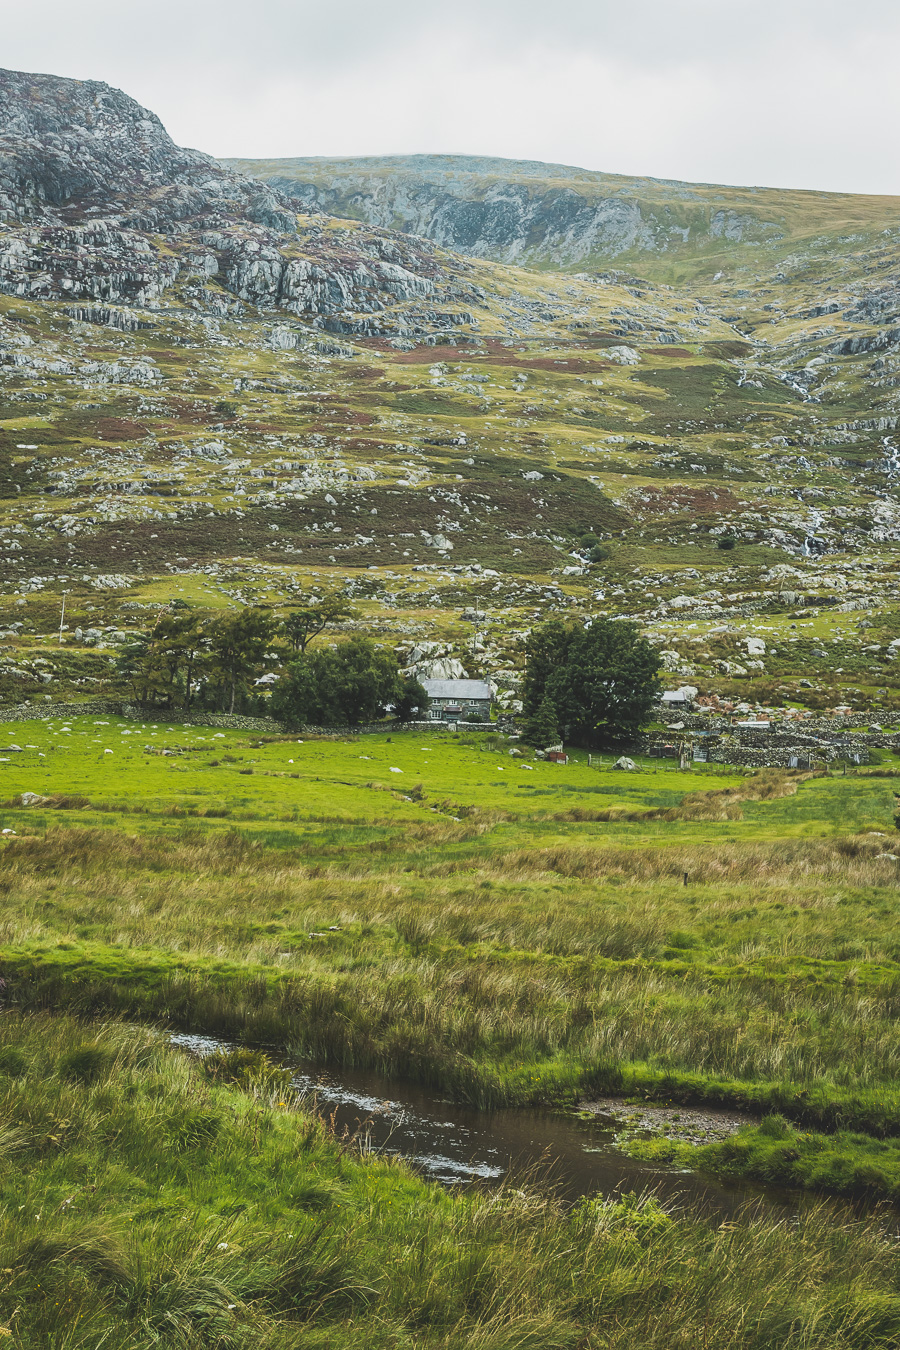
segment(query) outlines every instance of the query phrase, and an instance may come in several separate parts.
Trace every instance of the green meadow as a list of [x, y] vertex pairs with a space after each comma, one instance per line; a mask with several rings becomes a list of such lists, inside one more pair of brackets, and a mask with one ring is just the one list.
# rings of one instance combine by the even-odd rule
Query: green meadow
[[896, 925], [895, 782], [889, 765], [855, 774], [750, 773], [649, 762], [633, 773], [576, 753], [565, 767], [515, 755], [500, 735], [394, 734], [332, 740], [257, 736], [202, 727], [83, 718], [8, 724], [3, 732], [0, 891], [3, 896], [2, 965], [12, 1006], [164, 1023], [416, 1079], [480, 1107], [542, 1103], [570, 1107], [599, 1091], [738, 1106], [784, 1123], [754, 1136], [753, 1147], [704, 1152], [706, 1168], [844, 1194], [900, 1194], [900, 939]]
[[[178, 723], [139, 724], [121, 719], [79, 718], [0, 724], [0, 799], [10, 802], [21, 792], [87, 798], [90, 806], [157, 817], [181, 811], [245, 822], [328, 820], [363, 825], [429, 821], [433, 815], [485, 812], [537, 820], [574, 808], [640, 810], [676, 806], [687, 791], [727, 787], [742, 781], [738, 775], [710, 772], [673, 773], [671, 766], [650, 761], [647, 771], [633, 775], [613, 770], [614, 756], [607, 754], [588, 767], [587, 754], [575, 752], [566, 767], [507, 755], [508, 745], [489, 733], [416, 735], [405, 733], [326, 740], [252, 735]], [[16, 752], [4, 751], [4, 744], [20, 747]], [[34, 811], [18, 819], [34, 822]]]

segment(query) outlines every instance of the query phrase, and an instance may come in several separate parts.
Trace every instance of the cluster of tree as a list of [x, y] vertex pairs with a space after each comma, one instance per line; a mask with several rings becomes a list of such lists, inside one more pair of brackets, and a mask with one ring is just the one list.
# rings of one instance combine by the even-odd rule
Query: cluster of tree
[[194, 610], [181, 602], [174, 602], [160, 615], [151, 631], [138, 636], [120, 653], [119, 674], [128, 681], [136, 701], [171, 708], [180, 706], [186, 709], [199, 704], [230, 712], [247, 707], [253, 697], [253, 682], [273, 659], [304, 653], [310, 642], [329, 625], [352, 616], [354, 611], [342, 595], [327, 595], [322, 600], [297, 607], [280, 624], [269, 610], [254, 606], [218, 614]]
[[254, 681], [275, 663], [287, 664], [286, 673], [276, 682], [265, 710], [286, 723], [350, 727], [374, 720], [389, 711], [404, 721], [427, 711], [429, 697], [420, 682], [402, 677], [395, 655], [362, 638], [351, 638], [335, 647], [311, 649], [310, 644], [330, 626], [355, 613], [343, 596], [327, 595], [322, 600], [293, 609], [280, 623], [265, 607], [250, 607], [217, 615], [176, 602], [163, 612], [150, 632], [139, 636], [120, 653], [119, 672], [129, 683], [136, 701], [168, 708], [202, 706], [227, 711], [262, 711], [260, 694], [254, 695]]
[[661, 658], [633, 622], [596, 619], [586, 626], [555, 620], [533, 631], [527, 643], [527, 660], [523, 686], [524, 736], [532, 744], [545, 747], [564, 738], [590, 747], [630, 740], [642, 727], [662, 689], [658, 677]]
[[274, 689], [271, 702], [272, 714], [280, 720], [298, 725], [357, 726], [375, 720], [389, 710], [403, 722], [425, 713], [429, 702], [427, 692], [417, 680], [402, 677], [394, 653], [378, 647], [367, 639], [355, 637], [335, 647], [305, 651], [289, 666], [286, 674]]

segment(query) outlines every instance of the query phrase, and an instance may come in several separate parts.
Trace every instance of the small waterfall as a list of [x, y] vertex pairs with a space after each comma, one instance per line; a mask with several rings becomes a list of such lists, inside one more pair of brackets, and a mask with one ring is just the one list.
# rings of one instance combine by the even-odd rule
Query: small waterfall
[[[824, 514], [816, 508], [810, 508], [813, 523], [804, 538], [803, 549], [803, 557], [820, 557], [825, 551], [825, 542], [816, 535], [824, 519]], [[798, 491], [794, 494], [802, 506], [806, 507], [807, 503], [805, 502], [801, 492]]]
[[815, 510], [812, 512], [813, 518], [813, 525], [809, 533], [805, 536], [803, 550], [805, 557], [820, 557], [825, 551], [825, 545], [823, 540], [817, 536], [816, 532], [821, 524], [823, 517], [821, 512]]

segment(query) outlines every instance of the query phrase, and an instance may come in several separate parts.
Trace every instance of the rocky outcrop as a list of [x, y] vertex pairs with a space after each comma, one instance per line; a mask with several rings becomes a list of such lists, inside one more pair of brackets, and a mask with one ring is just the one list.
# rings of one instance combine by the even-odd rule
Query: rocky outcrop
[[[435, 333], [474, 322], [464, 304], [478, 303], [479, 292], [437, 260], [433, 244], [361, 226], [329, 228], [329, 221], [297, 223], [296, 204], [269, 186], [225, 167], [205, 154], [176, 146], [157, 117], [123, 93], [104, 84], [0, 70], [0, 292], [32, 299], [85, 301], [66, 310], [72, 318], [132, 331], [150, 321], [121, 307], [155, 305], [175, 287], [193, 308], [217, 318], [243, 304], [284, 310], [344, 333], [374, 334]], [[411, 319], [374, 323], [367, 317], [413, 303], [418, 307]], [[455, 307], [432, 309], [435, 297]]]
[[0, 233], [0, 292], [38, 299], [76, 298], [104, 302], [144, 305], [159, 298], [174, 282], [180, 269], [177, 259], [166, 254], [136, 231], [119, 229], [108, 221], [88, 226], [66, 226], [55, 224], [14, 232]]
[[[874, 288], [859, 299], [856, 304], [844, 311], [842, 317], [848, 322], [866, 322], [876, 324], [888, 324], [900, 318], [900, 287], [896, 283], [887, 286]], [[834, 310], [840, 308], [835, 304]]]
[[203, 235], [204, 242], [218, 251], [224, 285], [241, 299], [259, 305], [275, 305], [297, 314], [331, 314], [349, 311], [369, 313], [383, 310], [389, 304], [431, 295], [435, 288], [434, 280], [393, 262], [350, 256], [327, 260], [311, 257], [288, 257], [273, 243], [261, 238], [207, 233]]
[[844, 339], [833, 345], [830, 349], [834, 354], [843, 355], [852, 355], [881, 350], [896, 346], [900, 341], [900, 328], [892, 328], [873, 334], [857, 335]]
[[289, 205], [268, 186], [225, 169], [210, 156], [174, 145], [157, 116], [120, 91], [100, 82], [71, 80], [48, 75], [2, 70], [0, 74], [0, 219], [10, 223], [54, 221], [82, 222], [94, 215], [119, 217], [118, 224], [146, 231], [169, 231], [182, 221], [209, 213], [241, 218], [279, 230], [292, 231], [295, 217]]
[[759, 243], [783, 237], [785, 227], [756, 210], [727, 209], [718, 204], [719, 193], [695, 185], [631, 179], [555, 165], [464, 156], [412, 156], [377, 159], [331, 160], [225, 161], [257, 176], [308, 212], [324, 212], [430, 238], [443, 246], [472, 256], [487, 257], [510, 263], [541, 260], [566, 265], [633, 252], [665, 252], [708, 242], [718, 249], [721, 241]]

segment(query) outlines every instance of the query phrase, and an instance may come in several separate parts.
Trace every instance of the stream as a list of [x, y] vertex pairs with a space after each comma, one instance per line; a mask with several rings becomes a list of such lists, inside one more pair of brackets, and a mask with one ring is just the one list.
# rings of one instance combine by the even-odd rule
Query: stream
[[[804, 1196], [743, 1182], [731, 1184], [694, 1172], [685, 1172], [632, 1159], [615, 1146], [616, 1121], [601, 1110], [590, 1120], [558, 1111], [512, 1108], [486, 1112], [447, 1100], [441, 1093], [401, 1081], [384, 1079], [372, 1071], [330, 1069], [280, 1055], [278, 1060], [292, 1071], [294, 1085], [339, 1134], [361, 1135], [371, 1152], [403, 1157], [425, 1176], [446, 1186], [497, 1184], [522, 1177], [551, 1184], [562, 1200], [572, 1202], [584, 1195], [616, 1196], [629, 1191], [654, 1193], [669, 1206], [718, 1222], [731, 1220], [750, 1204], [787, 1217], [797, 1214], [805, 1201]], [[231, 1046], [212, 1037], [170, 1032], [170, 1043], [200, 1057]], [[718, 1119], [733, 1127], [734, 1113], [704, 1109], [703, 1118], [714, 1125]]]

